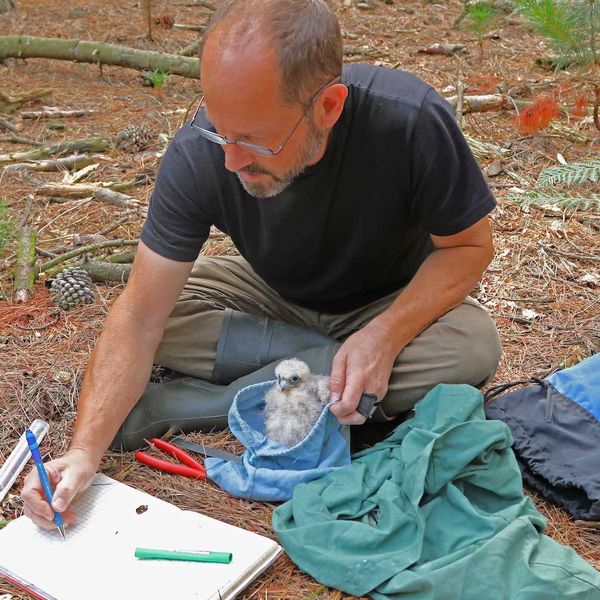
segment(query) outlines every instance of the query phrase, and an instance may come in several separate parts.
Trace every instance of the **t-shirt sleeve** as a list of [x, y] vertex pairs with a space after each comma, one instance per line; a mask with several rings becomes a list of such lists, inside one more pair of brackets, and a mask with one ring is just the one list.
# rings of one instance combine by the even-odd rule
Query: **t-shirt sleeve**
[[209, 198], [198, 168], [193, 169], [188, 153], [177, 144], [177, 137], [169, 146], [161, 162], [156, 181], [149, 205], [148, 215], [141, 232], [141, 240], [151, 249], [164, 257], [181, 262], [190, 262], [196, 259], [202, 246], [208, 237], [212, 220], [209, 215], [208, 204]]
[[467, 229], [494, 209], [496, 202], [447, 102], [431, 88], [423, 100], [412, 135], [412, 161], [411, 168], [412, 210], [415, 217], [430, 234], [441, 236], [453, 235]]

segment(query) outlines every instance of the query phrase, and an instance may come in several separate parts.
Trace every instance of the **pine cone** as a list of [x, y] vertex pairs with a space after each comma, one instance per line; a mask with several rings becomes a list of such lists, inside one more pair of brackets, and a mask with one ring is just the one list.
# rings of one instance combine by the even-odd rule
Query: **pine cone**
[[150, 127], [146, 125], [133, 125], [125, 128], [118, 133], [114, 142], [116, 148], [122, 151], [135, 152], [139, 152], [149, 148], [155, 136], [154, 133]]
[[57, 275], [50, 285], [50, 290], [54, 297], [54, 303], [62, 309], [67, 310], [79, 305], [90, 304], [94, 302], [94, 293], [91, 287], [92, 280], [86, 271], [80, 267], [73, 267], [65, 269]]

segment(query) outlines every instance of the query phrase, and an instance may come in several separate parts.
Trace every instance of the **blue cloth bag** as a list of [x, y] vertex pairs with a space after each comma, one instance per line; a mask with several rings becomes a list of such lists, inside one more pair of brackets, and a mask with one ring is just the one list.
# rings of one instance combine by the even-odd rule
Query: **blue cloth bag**
[[229, 428], [233, 434], [246, 448], [239, 462], [213, 458], [205, 458], [207, 477], [233, 496], [264, 501], [286, 501], [290, 499], [296, 485], [314, 480], [332, 471], [351, 464], [349, 427], [340, 425], [335, 417], [329, 410], [329, 404], [325, 406], [318, 420], [306, 438], [295, 446], [288, 448], [265, 437], [263, 413], [265, 392], [277, 382], [269, 381], [251, 385], [239, 391], [234, 398], [228, 417]]

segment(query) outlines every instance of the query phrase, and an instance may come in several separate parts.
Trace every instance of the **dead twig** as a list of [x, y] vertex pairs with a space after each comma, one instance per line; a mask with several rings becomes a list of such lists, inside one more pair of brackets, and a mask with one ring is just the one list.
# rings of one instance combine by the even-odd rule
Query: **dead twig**
[[81, 117], [94, 114], [95, 111], [86, 109], [62, 110], [51, 107], [47, 107], [43, 110], [39, 111], [27, 111], [21, 113], [21, 119], [36, 119], [38, 120], [45, 119], [64, 118]]
[[549, 246], [542, 245], [542, 248], [550, 253], [569, 258], [590, 261], [600, 262], [600, 256], [595, 256], [577, 253], [566, 252], [555, 249]]

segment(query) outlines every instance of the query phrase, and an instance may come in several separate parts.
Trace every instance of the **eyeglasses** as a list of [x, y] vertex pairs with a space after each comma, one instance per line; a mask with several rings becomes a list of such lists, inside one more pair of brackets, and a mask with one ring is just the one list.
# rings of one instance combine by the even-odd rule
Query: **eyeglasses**
[[213, 131], [208, 130], [195, 124], [198, 114], [204, 107], [204, 97], [203, 95], [190, 123], [191, 127], [198, 131], [203, 137], [210, 141], [223, 146], [225, 145], [234, 144], [254, 154], [265, 156], [276, 156], [281, 153], [283, 149], [308, 113], [317, 98], [325, 89], [338, 81], [341, 77], [338, 75], [319, 89], [305, 106], [302, 114], [290, 132], [275, 151], [267, 147], [243, 141], [230, 139]]

